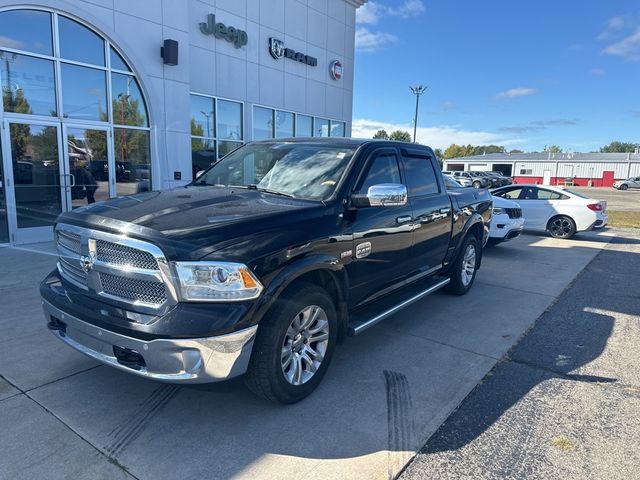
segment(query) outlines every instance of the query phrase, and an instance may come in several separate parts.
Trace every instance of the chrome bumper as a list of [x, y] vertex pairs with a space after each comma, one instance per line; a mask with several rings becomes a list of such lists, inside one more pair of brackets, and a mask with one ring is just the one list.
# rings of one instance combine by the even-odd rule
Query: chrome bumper
[[[43, 300], [43, 310], [48, 323], [53, 318], [59, 322], [59, 329], [51, 329], [52, 333], [63, 342], [82, 353], [105, 364], [138, 376], [166, 382], [179, 383], [207, 383], [229, 379], [244, 374], [247, 369], [258, 325], [237, 332], [215, 337], [191, 339], [160, 339], [145, 341], [122, 335], [94, 326], [64, 312]], [[134, 352], [144, 360], [143, 365], [129, 366], [122, 363], [116, 356], [114, 347]]]

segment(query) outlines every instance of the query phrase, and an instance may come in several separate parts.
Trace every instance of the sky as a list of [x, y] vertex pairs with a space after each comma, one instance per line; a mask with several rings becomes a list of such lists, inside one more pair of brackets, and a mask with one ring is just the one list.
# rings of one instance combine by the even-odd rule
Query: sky
[[423, 84], [428, 90], [421, 96], [417, 140], [434, 148], [445, 148], [451, 144], [499, 144], [510, 150], [541, 151], [548, 145], [558, 145], [566, 151], [581, 152], [595, 151], [614, 140], [640, 143], [640, 0], [369, 0], [357, 13], [352, 136], [369, 138], [379, 129], [412, 131], [416, 99], [408, 86]]

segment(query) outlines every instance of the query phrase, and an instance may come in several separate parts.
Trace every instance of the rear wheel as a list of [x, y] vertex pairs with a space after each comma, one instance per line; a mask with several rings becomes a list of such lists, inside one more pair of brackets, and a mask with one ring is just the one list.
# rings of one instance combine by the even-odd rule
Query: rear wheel
[[323, 378], [331, 359], [336, 342], [337, 324], [337, 316], [333, 301], [324, 289], [312, 284], [302, 283], [289, 289], [276, 303], [268, 315], [260, 324], [251, 359], [245, 379], [247, 386], [255, 393], [269, 400], [284, 403], [294, 403], [303, 399], [313, 392]]
[[474, 181], [473, 183], [473, 187], [476, 188], [481, 188], [481, 182], [477, 181]]
[[449, 274], [450, 282], [446, 288], [447, 291], [456, 295], [463, 295], [467, 293], [473, 284], [480, 261], [480, 251], [478, 242], [475, 236], [469, 234], [464, 242], [461, 250], [453, 263]]
[[562, 215], [552, 218], [547, 225], [547, 230], [552, 237], [557, 238], [564, 239], [568, 239], [572, 237], [576, 232], [576, 227], [575, 223], [571, 218], [567, 216]]
[[628, 185], [627, 184], [623, 184], [619, 186], [620, 190], [626, 190], [628, 189]]

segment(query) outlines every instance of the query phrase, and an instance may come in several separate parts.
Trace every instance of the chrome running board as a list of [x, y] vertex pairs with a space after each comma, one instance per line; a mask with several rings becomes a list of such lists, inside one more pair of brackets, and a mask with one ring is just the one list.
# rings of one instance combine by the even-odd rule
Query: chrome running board
[[[440, 289], [450, 283], [450, 279], [448, 278], [437, 279], [437, 282], [425, 289], [413, 294], [404, 300], [365, 320], [356, 320], [350, 323], [348, 330], [348, 336], [354, 336], [373, 326], [392, 315], [430, 294]], [[367, 310], [371, 308], [370, 306]]]

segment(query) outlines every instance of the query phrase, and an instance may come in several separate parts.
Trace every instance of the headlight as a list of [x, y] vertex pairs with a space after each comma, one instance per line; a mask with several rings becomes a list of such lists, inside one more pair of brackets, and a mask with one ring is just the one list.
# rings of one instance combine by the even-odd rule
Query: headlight
[[505, 210], [503, 208], [499, 207], [493, 207], [493, 214], [496, 215], [504, 214], [505, 212]]
[[182, 298], [187, 301], [208, 301], [212, 302], [223, 301], [240, 301], [254, 299], [258, 297], [263, 289], [262, 285], [258, 280], [244, 264], [225, 262], [206, 262], [176, 262], [175, 265], [179, 280], [179, 287]]

